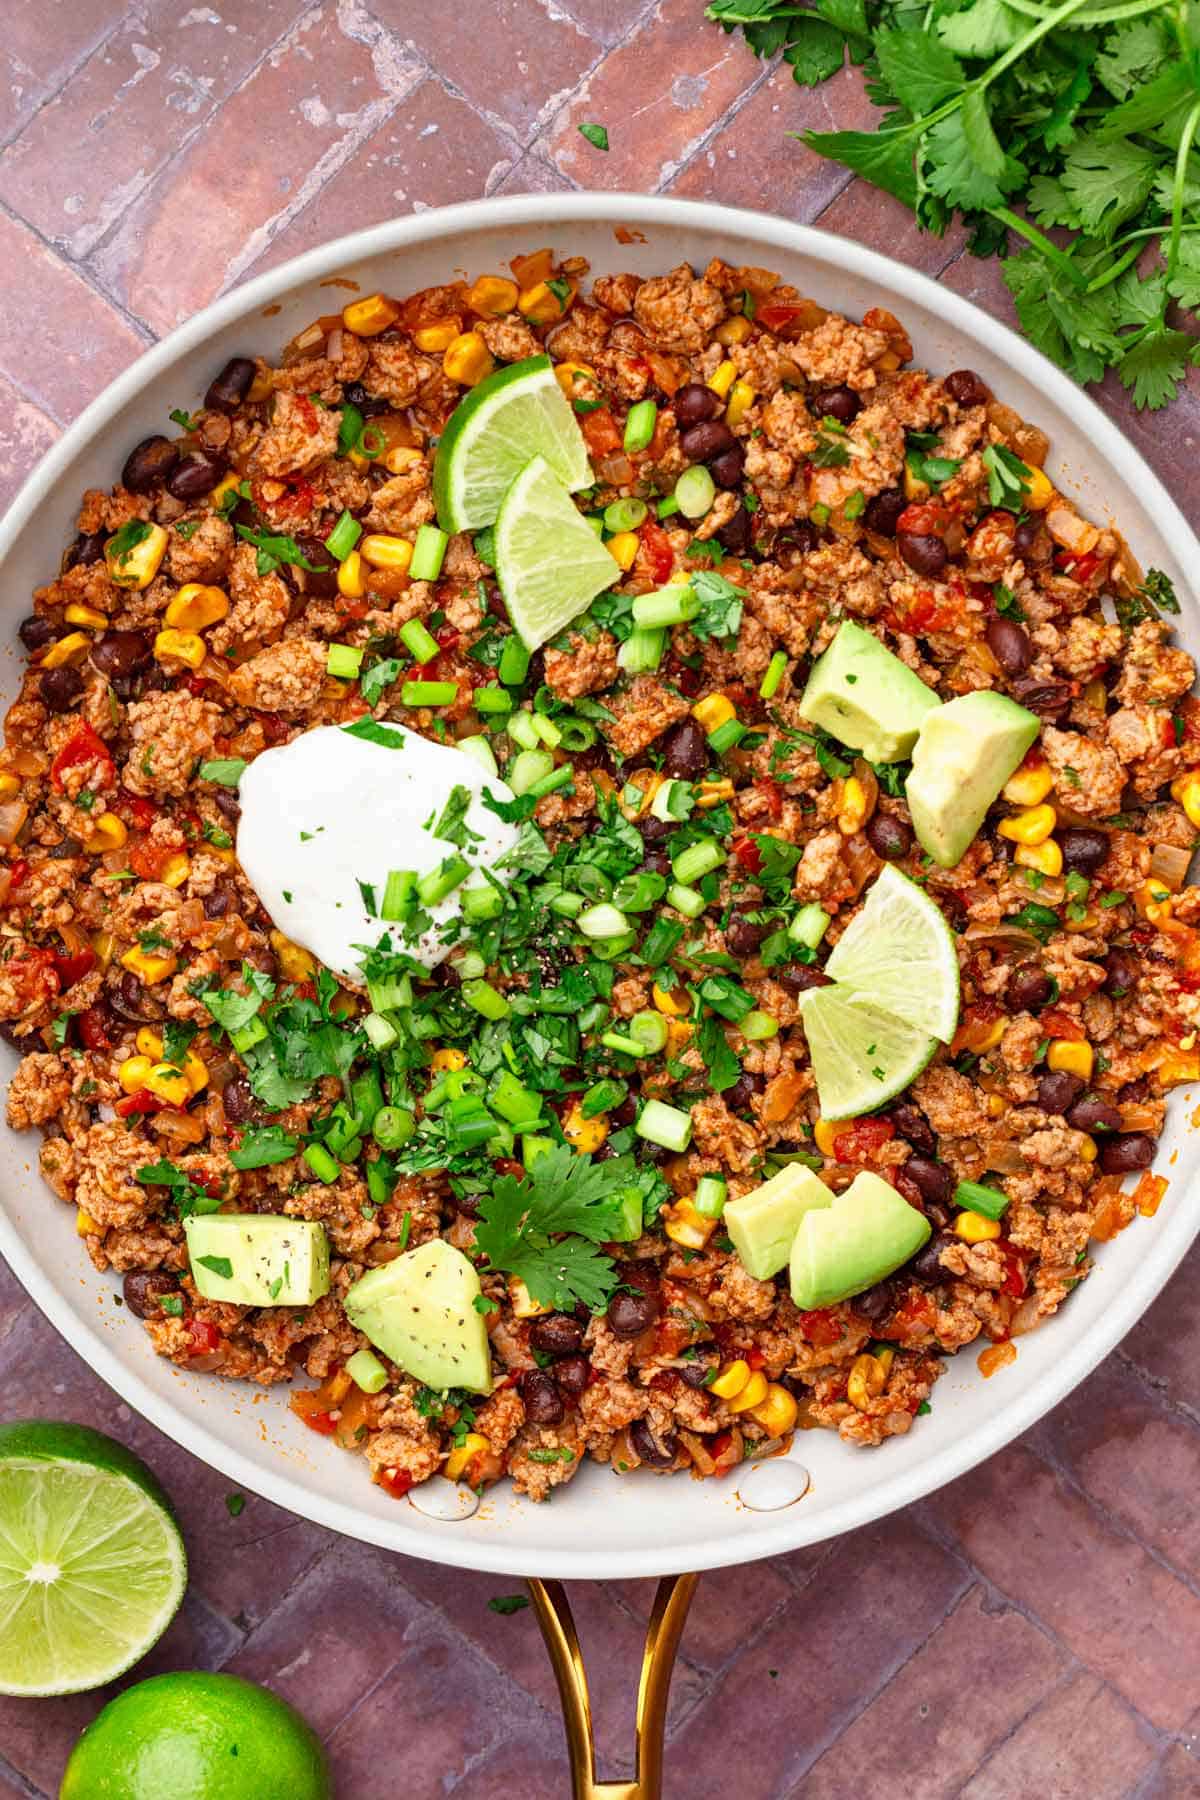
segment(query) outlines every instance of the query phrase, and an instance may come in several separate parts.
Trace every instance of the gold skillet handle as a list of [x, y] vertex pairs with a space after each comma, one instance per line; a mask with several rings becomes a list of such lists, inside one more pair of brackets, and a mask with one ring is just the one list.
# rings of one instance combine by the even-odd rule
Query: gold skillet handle
[[571, 1610], [562, 1583], [528, 1578], [530, 1593], [558, 1685], [569, 1752], [573, 1800], [662, 1800], [664, 1731], [671, 1678], [680, 1637], [699, 1578], [695, 1573], [660, 1579], [648, 1628], [637, 1697], [635, 1774], [631, 1781], [597, 1781], [591, 1710], [583, 1658]]

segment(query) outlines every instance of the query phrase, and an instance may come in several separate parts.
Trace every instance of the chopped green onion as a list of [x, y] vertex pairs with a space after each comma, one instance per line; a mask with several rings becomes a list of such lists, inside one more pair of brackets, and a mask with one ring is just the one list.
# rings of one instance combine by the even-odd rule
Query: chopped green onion
[[452, 958], [452, 965], [462, 981], [482, 976], [485, 972], [487, 965], [483, 956], [474, 950], [464, 950]]
[[463, 916], [470, 922], [481, 922], [497, 918], [504, 909], [504, 896], [501, 890], [488, 884], [480, 887], [465, 888], [460, 897]]
[[468, 1095], [451, 1102], [446, 1110], [450, 1127], [462, 1147], [470, 1149], [487, 1142], [506, 1129], [491, 1115], [476, 1096]]
[[629, 931], [629, 921], [625, 914], [616, 907], [606, 902], [591, 907], [580, 913], [576, 922], [579, 929], [587, 938], [597, 941], [617, 937]]
[[747, 728], [738, 718], [729, 718], [708, 735], [708, 744], [713, 753], [718, 756], [735, 747], [747, 733]]
[[372, 1128], [372, 1138], [381, 1149], [388, 1150], [398, 1149], [412, 1136], [415, 1129], [415, 1121], [413, 1113], [407, 1109], [393, 1106], [384, 1106], [376, 1116]]
[[538, 783], [554, 771], [554, 762], [550, 752], [538, 749], [529, 749], [518, 752], [506, 769], [505, 777], [514, 794], [519, 795], [527, 793]]
[[613, 1110], [621, 1104], [628, 1092], [627, 1083], [605, 1076], [585, 1092], [580, 1101], [580, 1110], [583, 1118], [592, 1118]]
[[538, 1159], [547, 1154], [555, 1148], [555, 1140], [547, 1135], [522, 1135], [522, 1160], [526, 1171], [530, 1170]]
[[679, 1154], [687, 1151], [692, 1135], [692, 1120], [688, 1113], [652, 1098], [646, 1102], [634, 1127], [635, 1133], [643, 1139]]
[[373, 1011], [364, 1016], [362, 1021], [363, 1029], [373, 1048], [378, 1052], [391, 1048], [398, 1040], [398, 1033], [394, 1025], [380, 1013]]
[[385, 981], [368, 981], [368, 997], [375, 1013], [386, 1013], [411, 1007], [413, 998], [411, 977], [407, 973], [393, 980]]
[[435, 707], [449, 705], [457, 698], [458, 684], [453, 682], [413, 680], [403, 683], [401, 690], [401, 704], [407, 707]]
[[617, 659], [621, 669], [627, 674], [651, 673], [659, 667], [666, 645], [666, 634], [664, 630], [636, 628], [619, 648]]
[[595, 727], [588, 721], [571, 716], [560, 719], [556, 722], [561, 749], [571, 754], [578, 754], [595, 743], [598, 735]]
[[[657, 968], [670, 956], [682, 938], [684, 928], [675, 921], [664, 918], [657, 918], [641, 946], [641, 961], [646, 967]], [[693, 890], [679, 890], [689, 893]]]
[[690, 520], [700, 520], [711, 510], [716, 492], [714, 479], [708, 469], [702, 465], [696, 465], [683, 471], [675, 484], [674, 497], [682, 514]]
[[331, 1153], [321, 1144], [314, 1143], [307, 1146], [303, 1152], [303, 1159], [317, 1178], [326, 1185], [331, 1184], [338, 1179], [340, 1172], [339, 1164]]
[[525, 709], [514, 713], [507, 723], [505, 728], [510, 739], [520, 747], [527, 750], [537, 750], [541, 742], [533, 721], [534, 715]]
[[668, 1030], [666, 1019], [658, 1011], [646, 1009], [635, 1014], [629, 1021], [627, 1029], [630, 1036], [652, 1053], [658, 1053], [667, 1046]]
[[517, 636], [509, 635], [504, 642], [497, 669], [500, 682], [507, 686], [520, 686], [524, 681], [528, 670], [531, 653]]
[[665, 897], [668, 904], [689, 919], [695, 919], [702, 914], [707, 903], [703, 895], [695, 888], [684, 884], [676, 883], [669, 888]]
[[721, 1176], [705, 1175], [698, 1182], [693, 1203], [696, 1211], [706, 1218], [719, 1219], [723, 1213], [727, 1197], [727, 1184]]
[[630, 1036], [614, 1031], [609, 1031], [602, 1035], [600, 1041], [602, 1046], [621, 1054], [639, 1058], [652, 1053], [650, 1047]]
[[677, 499], [672, 495], [666, 497], [657, 503], [656, 511], [657, 517], [660, 521], [673, 516], [681, 510]]
[[819, 946], [829, 925], [831, 916], [814, 901], [801, 908], [790, 923], [787, 932], [788, 938], [813, 950]]
[[360, 409], [344, 399], [341, 404], [337, 451], [339, 455], [345, 456], [356, 448], [363, 428], [364, 419]]
[[559, 891], [548, 901], [549, 909], [562, 916], [574, 917], [581, 913], [585, 905], [585, 899], [578, 894], [566, 891]]
[[328, 646], [327, 652], [326, 671], [330, 676], [346, 680], [352, 680], [358, 678], [364, 654], [364, 648], [335, 643]]
[[606, 962], [613, 962], [624, 956], [635, 945], [637, 934], [632, 928], [618, 936], [594, 942], [591, 953], [600, 960]]
[[341, 514], [329, 536], [324, 541], [325, 547], [333, 557], [340, 562], [344, 560], [356, 546], [362, 533], [362, 527], [349, 512], [344, 510]]
[[505, 1069], [495, 1079], [488, 1097], [489, 1104], [494, 1111], [519, 1130], [526, 1129], [540, 1118], [542, 1109], [540, 1096], [526, 1088], [510, 1070]]
[[379, 1393], [387, 1384], [388, 1378], [386, 1367], [372, 1351], [365, 1349], [355, 1352], [344, 1364], [345, 1371], [361, 1390], [369, 1394]]
[[627, 415], [623, 443], [624, 452], [632, 454], [643, 451], [650, 443], [654, 435], [658, 410], [655, 401], [643, 400], [631, 406]]
[[485, 737], [475, 734], [457, 740], [456, 748], [474, 759], [492, 777], [498, 776], [498, 766], [491, 746]]
[[374, 1069], [368, 1069], [354, 1078], [351, 1084], [351, 1101], [355, 1122], [361, 1130], [369, 1129], [375, 1117], [385, 1104], [379, 1077]]
[[489, 1020], [495, 1021], [505, 1018], [511, 1010], [509, 1003], [501, 993], [485, 979], [475, 979], [463, 982], [460, 990], [463, 1000], [475, 1011]]
[[422, 622], [416, 618], [406, 621], [400, 628], [399, 636], [417, 663], [423, 665], [433, 660], [439, 653], [440, 648], [435, 639]]
[[492, 684], [475, 688], [473, 699], [474, 708], [482, 715], [509, 713], [513, 706], [513, 698], [503, 687]]
[[618, 907], [631, 912], [643, 912], [648, 910], [665, 894], [667, 883], [665, 877], [653, 870], [637, 871], [618, 880], [613, 890], [613, 901]]
[[690, 585], [678, 584], [635, 597], [632, 604], [632, 614], [635, 626], [646, 630], [672, 626], [694, 619], [701, 610], [701, 601]]
[[557, 748], [561, 741], [561, 733], [554, 721], [545, 715], [535, 711], [530, 716], [532, 725], [538, 740], [551, 749]]
[[379, 913], [381, 920], [389, 922], [399, 922], [404, 920], [412, 910], [417, 881], [416, 872], [411, 870], [391, 870], [388, 874]]
[[645, 520], [648, 510], [646, 502], [636, 497], [627, 497], [616, 500], [607, 506], [603, 515], [603, 523], [609, 533], [615, 534], [636, 530]]
[[672, 863], [672, 870], [677, 882], [687, 886], [723, 865], [727, 859], [716, 838], [706, 837], [687, 847]]
[[863, 513], [866, 503], [865, 496], [861, 490], [855, 489], [846, 499], [843, 506], [843, 513], [845, 518], [850, 521], [857, 519]]
[[659, 784], [651, 802], [650, 811], [652, 815], [666, 823], [679, 822], [686, 818], [691, 810], [692, 788], [690, 783], [679, 779], [669, 778]]
[[779, 1033], [779, 1021], [764, 1011], [754, 1009], [743, 1016], [739, 1023], [739, 1028], [744, 1038], [750, 1042], [769, 1040]]
[[448, 542], [448, 534], [435, 525], [422, 524], [417, 531], [408, 573], [413, 581], [436, 581], [440, 575]]
[[566, 785], [573, 779], [575, 769], [569, 764], [564, 764], [557, 767], [534, 783], [527, 791], [536, 799], [540, 799]]
[[954, 1204], [993, 1220], [1000, 1220], [1009, 1205], [1008, 1197], [1001, 1191], [981, 1183], [964, 1180], [957, 1184], [953, 1197]]
[[765, 699], [773, 698], [780, 686], [787, 667], [787, 654], [783, 651], [777, 651], [772, 657], [759, 689], [759, 697]]
[[417, 885], [417, 897], [422, 907], [430, 907], [444, 899], [459, 886], [471, 872], [470, 866], [464, 857], [456, 855], [448, 858], [438, 867], [421, 877]]
[[827, 524], [831, 513], [830, 507], [824, 503], [816, 503], [810, 509], [810, 517], [813, 522], [822, 527]]

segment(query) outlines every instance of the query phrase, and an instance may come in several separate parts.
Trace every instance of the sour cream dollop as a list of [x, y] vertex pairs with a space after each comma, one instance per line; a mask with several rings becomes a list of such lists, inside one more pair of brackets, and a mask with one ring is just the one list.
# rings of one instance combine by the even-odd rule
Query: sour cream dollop
[[[357, 980], [364, 946], [374, 946], [387, 931], [392, 945], [431, 968], [442, 961], [450, 949], [438, 927], [459, 913], [461, 888], [426, 910], [434, 923], [413, 945], [404, 942], [401, 927], [371, 915], [362, 886], [381, 903], [390, 870], [411, 870], [423, 876], [457, 853], [472, 865], [464, 886], [478, 885], [517, 841], [517, 827], [500, 819], [481, 798], [485, 787], [502, 802], [513, 799], [512, 790], [465, 751], [435, 743], [389, 723], [386, 743], [372, 741], [340, 726], [317, 726], [286, 745], [264, 751], [244, 770], [239, 788], [238, 860], [275, 926], [334, 972]], [[438, 837], [434, 832], [457, 788], [469, 793], [461, 844]]]

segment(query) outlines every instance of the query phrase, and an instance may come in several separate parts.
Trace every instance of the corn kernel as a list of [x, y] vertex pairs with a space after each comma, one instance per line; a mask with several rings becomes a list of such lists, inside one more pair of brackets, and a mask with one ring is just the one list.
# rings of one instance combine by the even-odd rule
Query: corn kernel
[[385, 467], [392, 475], [399, 475], [416, 469], [424, 464], [424, 458], [421, 450], [412, 445], [396, 445], [386, 451], [382, 459]]
[[1107, 704], [1107, 690], [1103, 682], [1098, 679], [1085, 684], [1083, 691], [1083, 700], [1088, 706], [1100, 711], [1105, 711]]
[[489, 1440], [481, 1434], [474, 1432], [467, 1432], [461, 1443], [455, 1446], [448, 1455], [441, 1471], [442, 1475], [452, 1481], [458, 1481], [466, 1471], [470, 1463], [476, 1455], [491, 1449]]
[[554, 372], [556, 381], [568, 399], [572, 400], [577, 396], [580, 386], [587, 383], [595, 383], [597, 379], [596, 372], [590, 365], [574, 361], [566, 361], [555, 366]]
[[860, 830], [865, 821], [867, 808], [867, 794], [862, 782], [854, 775], [845, 780], [837, 821], [839, 830], [845, 835], [852, 836]]
[[766, 1399], [768, 1391], [768, 1380], [761, 1370], [754, 1370], [740, 1391], [726, 1403], [729, 1411], [735, 1413], [747, 1412], [761, 1404]]
[[111, 932], [96, 932], [90, 940], [91, 947], [102, 969], [107, 969], [111, 964], [117, 948], [117, 940]]
[[860, 1411], [866, 1410], [870, 1400], [882, 1392], [886, 1381], [887, 1369], [880, 1358], [870, 1354], [862, 1354], [856, 1358], [851, 1368], [847, 1383], [847, 1399]]
[[616, 534], [607, 540], [606, 547], [623, 571], [628, 571], [635, 561], [640, 545], [640, 540], [634, 531], [624, 531]]
[[208, 1083], [209, 1075], [207, 1066], [199, 1055], [189, 1049], [185, 1056], [183, 1067], [183, 1071], [193, 1095], [201, 1092]]
[[1196, 829], [1200, 830], [1200, 771], [1193, 770], [1178, 778], [1171, 786], [1171, 794], [1182, 807], [1189, 821]]
[[1160, 926], [1164, 924], [1171, 918], [1173, 909], [1170, 892], [1161, 882], [1152, 878], [1142, 883], [1134, 895], [1135, 905], [1139, 914], [1151, 923]]
[[1041, 804], [1002, 821], [997, 828], [999, 834], [1019, 844], [1034, 845], [1044, 842], [1054, 830], [1057, 820], [1054, 808], [1051, 804]]
[[1096, 1162], [1098, 1155], [1098, 1147], [1093, 1139], [1085, 1136], [1080, 1145], [1079, 1153], [1082, 1160], [1086, 1163]]
[[154, 642], [154, 655], [159, 662], [178, 661], [193, 669], [197, 669], [205, 659], [206, 649], [203, 639], [195, 632], [167, 628], [158, 633]]
[[521, 1278], [514, 1276], [509, 1278], [507, 1285], [510, 1303], [514, 1316], [521, 1319], [537, 1317], [551, 1310], [533, 1299], [525, 1283]]
[[400, 307], [381, 293], [377, 293], [350, 303], [342, 311], [342, 321], [345, 328], [358, 336], [369, 336], [376, 335], [392, 326], [400, 316]]
[[734, 792], [732, 778], [722, 778], [717, 780], [706, 780], [699, 783], [696, 790], [696, 805], [702, 810], [710, 810], [727, 801], [732, 800]]
[[358, 550], [352, 550], [338, 567], [337, 580], [338, 591], [343, 597], [357, 599], [365, 593], [365, 577], [363, 571], [363, 558]]
[[439, 353], [444, 351], [461, 332], [461, 321], [456, 317], [449, 317], [413, 331], [413, 340], [418, 349], [426, 353]]
[[609, 1134], [609, 1127], [603, 1117], [585, 1118], [578, 1103], [573, 1103], [565, 1112], [562, 1119], [563, 1134], [578, 1154], [591, 1154], [601, 1146]]
[[381, 534], [370, 534], [363, 539], [358, 547], [359, 556], [371, 566], [403, 573], [407, 571], [412, 559], [413, 545], [409, 540], [396, 536]]
[[895, 1356], [895, 1350], [889, 1346], [875, 1350], [872, 1354], [882, 1369], [885, 1379], [893, 1364]]
[[167, 626], [197, 632], [227, 616], [230, 609], [228, 597], [220, 587], [188, 582], [181, 587], [166, 608], [165, 617]]
[[1063, 856], [1061, 848], [1052, 837], [1041, 843], [1032, 845], [1020, 844], [1014, 853], [1014, 862], [1021, 867], [1032, 868], [1049, 877], [1057, 877], [1063, 873]]
[[273, 930], [269, 935], [269, 940], [278, 960], [280, 971], [287, 981], [297, 985], [312, 979], [316, 966], [314, 957], [301, 946], [292, 942], [281, 931]]
[[495, 361], [479, 332], [469, 331], [457, 336], [446, 349], [443, 356], [443, 371], [451, 379], [472, 388], [495, 368]]
[[84, 849], [91, 854], [102, 854], [122, 847], [127, 840], [128, 832], [124, 822], [114, 813], [105, 810], [91, 821], [91, 830], [83, 842]]
[[736, 710], [733, 704], [724, 693], [714, 692], [705, 696], [694, 704], [691, 710], [693, 715], [705, 730], [706, 734], [710, 734], [723, 724], [735, 717]]
[[736, 365], [731, 360], [726, 360], [719, 365], [709, 380], [707, 386], [723, 399], [727, 398], [737, 377]]
[[1027, 807], [1035, 806], [1047, 797], [1053, 786], [1053, 775], [1048, 765], [1044, 763], [1023, 764], [1003, 787], [1003, 795], [1011, 804]]
[[567, 283], [568, 291], [565, 297], [555, 292], [547, 281], [540, 281], [519, 294], [518, 309], [523, 317], [535, 323], [552, 324], [562, 318], [574, 300], [575, 288], [573, 283]]
[[663, 989], [656, 982], [652, 988], [652, 998], [655, 1009], [670, 1018], [680, 1018], [686, 1016], [690, 1010], [689, 1003], [681, 991]]
[[827, 1157], [836, 1156], [835, 1141], [838, 1136], [853, 1129], [858, 1121], [854, 1119], [836, 1120], [818, 1119], [814, 1126], [814, 1140], [818, 1149]]
[[1042, 469], [1035, 467], [1029, 469], [1029, 476], [1027, 490], [1023, 496], [1025, 504], [1030, 511], [1038, 511], [1046, 509], [1054, 497], [1055, 491], [1053, 485]]
[[135, 1040], [137, 1050], [143, 1055], [149, 1057], [152, 1062], [158, 1062], [163, 1060], [164, 1055], [162, 1037], [149, 1027], [143, 1027], [137, 1032]]
[[1008, 1103], [1003, 1096], [997, 1093], [989, 1093], [986, 1103], [986, 1109], [988, 1116], [994, 1119], [1002, 1117], [1008, 1109]]
[[798, 1404], [794, 1396], [779, 1383], [769, 1383], [765, 1400], [751, 1410], [751, 1416], [766, 1429], [771, 1438], [782, 1437], [794, 1428], [798, 1414]]
[[931, 491], [929, 483], [917, 476], [910, 465], [906, 462], [903, 471], [903, 490], [906, 500], [915, 503], [926, 500], [929, 496]]
[[467, 304], [474, 313], [486, 317], [498, 317], [510, 312], [516, 307], [519, 296], [518, 286], [512, 279], [491, 275], [485, 275], [477, 278], [468, 291], [466, 296]]
[[1007, 1019], [1000, 1017], [972, 1035], [971, 1048], [979, 1055], [997, 1047], [1002, 1040], [1008, 1023]]
[[692, 1201], [685, 1197], [678, 1200], [670, 1208], [664, 1219], [664, 1230], [670, 1239], [684, 1248], [694, 1250], [703, 1250], [716, 1228], [717, 1221], [701, 1215], [696, 1209]]
[[154, 1065], [148, 1055], [141, 1054], [129, 1057], [120, 1064], [117, 1071], [118, 1082], [125, 1093], [130, 1094], [143, 1090]]
[[455, 1048], [443, 1048], [435, 1052], [431, 1060], [431, 1067], [434, 1073], [456, 1072], [466, 1067], [468, 1059], [462, 1050]]
[[242, 478], [234, 471], [230, 471], [211, 491], [209, 497], [210, 504], [214, 510], [223, 510], [228, 494], [237, 492]]
[[756, 391], [748, 382], [738, 379], [731, 388], [725, 414], [725, 421], [728, 426], [735, 427], [743, 420], [756, 398]]
[[959, 1214], [954, 1225], [954, 1232], [961, 1240], [970, 1244], [977, 1244], [998, 1239], [1002, 1234], [1001, 1222], [967, 1209]]
[[1090, 1080], [1094, 1065], [1094, 1053], [1090, 1044], [1085, 1041], [1068, 1039], [1052, 1040], [1046, 1052], [1046, 1065], [1051, 1071], [1072, 1073], [1086, 1082]]
[[137, 975], [148, 985], [156, 985], [174, 974], [177, 966], [175, 954], [143, 951], [139, 946], [134, 946], [123, 954], [120, 959], [122, 966]]
[[21, 783], [19, 776], [9, 772], [0, 773], [0, 798], [11, 798], [20, 791]]
[[97, 630], [103, 629], [107, 623], [106, 615], [94, 608], [79, 604], [67, 605], [64, 611], [64, 620], [72, 624]]
[[69, 665], [74, 666], [83, 660], [90, 647], [91, 640], [83, 632], [73, 632], [59, 639], [48, 648], [41, 660], [39, 666], [44, 669], [52, 669]]
[[171, 888], [179, 888], [187, 879], [190, 872], [190, 859], [184, 852], [176, 852], [166, 859], [160, 877], [161, 882]]
[[179, 1106], [186, 1105], [192, 1094], [191, 1086], [184, 1072], [172, 1064], [161, 1062], [152, 1066], [144, 1084], [147, 1090], [159, 1098], [171, 1104]]
[[688, 1045], [694, 1034], [694, 1027], [689, 1020], [668, 1020], [667, 1055], [676, 1058]]
[[715, 341], [725, 347], [732, 347], [743, 343], [751, 336], [752, 326], [750, 320], [743, 315], [735, 315], [721, 323], [712, 334]]
[[97, 1236], [103, 1235], [104, 1230], [82, 1206], [77, 1208], [75, 1227], [78, 1236], [85, 1237], [90, 1235]]
[[728, 1400], [742, 1392], [751, 1375], [751, 1371], [747, 1362], [739, 1358], [723, 1367], [715, 1378], [709, 1385], [709, 1391], [721, 1399]]
[[166, 553], [168, 539], [166, 531], [158, 524], [151, 524], [140, 541], [122, 553], [115, 550], [119, 534], [110, 539], [105, 547], [105, 558], [110, 578], [117, 586], [139, 590], [146, 588], [155, 577]]

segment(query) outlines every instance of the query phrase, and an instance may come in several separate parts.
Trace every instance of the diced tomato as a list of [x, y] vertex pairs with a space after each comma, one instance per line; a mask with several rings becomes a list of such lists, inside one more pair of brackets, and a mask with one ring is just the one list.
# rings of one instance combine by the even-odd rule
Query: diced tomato
[[591, 456], [597, 457], [617, 451], [622, 447], [623, 437], [609, 408], [600, 408], [580, 417], [580, 425]]
[[210, 1322], [192, 1318], [187, 1321], [193, 1355], [211, 1355], [221, 1346], [221, 1335], [216, 1326]]
[[754, 321], [764, 329], [785, 338], [806, 328], [811, 329], [813, 321], [813, 308], [811, 302], [770, 301], [757, 307]]
[[88, 1008], [79, 1014], [77, 1021], [80, 1040], [84, 1048], [91, 1050], [111, 1047], [111, 1041], [107, 1033], [107, 1019], [104, 1009], [98, 1006]]
[[667, 533], [656, 522], [648, 520], [639, 529], [638, 533], [652, 579], [660, 585], [668, 581], [674, 565], [674, 554]]
[[1093, 551], [1079, 555], [1064, 548], [1056, 552], [1054, 560], [1057, 568], [1072, 580], [1082, 585], [1090, 581], [1107, 559]]
[[883, 1145], [895, 1135], [895, 1128], [890, 1120], [869, 1118], [860, 1121], [844, 1132], [836, 1134], [834, 1138], [834, 1150], [837, 1161], [847, 1163], [857, 1162], [864, 1163], [869, 1162]]
[[1028, 1286], [1022, 1254], [1010, 1243], [1004, 1239], [999, 1239], [996, 1247], [1002, 1251], [1006, 1265], [1006, 1275], [1001, 1291], [1005, 1294], [1015, 1298], [1023, 1297]]
[[52, 954], [49, 950], [18, 941], [17, 947], [4, 964], [4, 975], [13, 986], [22, 1003], [22, 1008], [43, 1003], [60, 992], [59, 977], [54, 967]]
[[167, 862], [175, 852], [169, 847], [144, 841], [135, 845], [128, 854], [127, 861], [134, 873], [147, 880], [159, 882]]
[[116, 1102], [114, 1110], [119, 1117], [125, 1118], [142, 1114], [154, 1114], [164, 1109], [169, 1104], [147, 1090], [143, 1089], [126, 1096]]
[[762, 853], [758, 843], [753, 835], [745, 834], [733, 838], [731, 847], [733, 858], [741, 868], [751, 873], [760, 873], [762, 866]]
[[782, 815], [783, 805], [783, 790], [779, 783], [769, 776], [755, 778], [753, 785], [763, 796], [767, 807], [768, 815], [772, 822], [778, 822]]
[[761, 1370], [765, 1365], [766, 1360], [764, 1352], [756, 1347], [746, 1352], [745, 1361], [752, 1370]]
[[149, 831], [155, 820], [159, 815], [159, 809], [149, 799], [123, 791], [121, 798], [123, 805], [127, 808], [133, 825], [140, 831]]
[[10, 875], [9, 890], [11, 895], [12, 890], [20, 887], [28, 880], [30, 866], [26, 858], [19, 858], [10, 865]]
[[196, 674], [192, 674], [186, 678], [185, 685], [189, 693], [197, 697], [202, 697], [209, 691], [213, 684], [206, 678]]
[[289, 729], [287, 722], [276, 714], [270, 713], [260, 713], [259, 722], [267, 742], [272, 745], [278, 745], [286, 739]]
[[894, 603], [887, 608], [883, 616], [893, 629], [916, 635], [949, 628], [956, 622], [956, 612], [951, 606], [937, 604], [930, 590], [921, 590], [903, 605]]
[[924, 1337], [931, 1331], [936, 1320], [936, 1306], [926, 1292], [912, 1292], [891, 1317], [888, 1329], [893, 1338], [901, 1342]]
[[819, 1347], [828, 1347], [840, 1342], [844, 1334], [843, 1322], [837, 1313], [831, 1309], [817, 1309], [800, 1312], [799, 1325], [801, 1334], [807, 1342]]
[[61, 992], [71, 987], [91, 970], [96, 960], [95, 951], [86, 946], [78, 952], [72, 954], [52, 949], [50, 953], [53, 960], [53, 966], [59, 981]]
[[1054, 1039], [1066, 1039], [1074, 1041], [1085, 1041], [1087, 1033], [1081, 1022], [1060, 1008], [1050, 1007], [1042, 1011], [1039, 1016], [1039, 1023], [1044, 1036]]
[[299, 414], [305, 430], [308, 435], [316, 435], [320, 427], [316, 408], [311, 398], [302, 394], [294, 394], [292, 398], [295, 411]]
[[404, 1498], [414, 1485], [414, 1477], [406, 1471], [395, 1469], [381, 1469], [374, 1479], [390, 1496], [396, 1499]]
[[941, 536], [953, 520], [953, 515], [949, 507], [939, 499], [911, 504], [906, 507], [897, 520], [896, 532], [914, 535], [924, 535]]
[[88, 723], [80, 722], [54, 759], [51, 766], [51, 783], [56, 791], [63, 792], [65, 774], [72, 769], [96, 765], [95, 782], [100, 787], [111, 785], [115, 777], [115, 765], [108, 747]]

